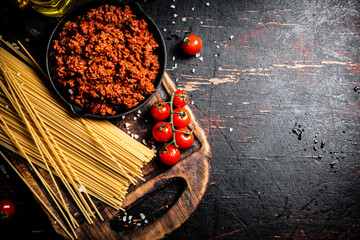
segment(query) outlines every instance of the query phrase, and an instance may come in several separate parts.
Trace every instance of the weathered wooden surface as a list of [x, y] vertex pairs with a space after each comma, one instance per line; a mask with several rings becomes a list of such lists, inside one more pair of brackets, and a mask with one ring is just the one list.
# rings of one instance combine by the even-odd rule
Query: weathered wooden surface
[[[353, 89], [359, 85], [360, 59], [359, 45], [360, 3], [355, 0], [310, 1], [280, 0], [252, 1], [183, 1], [150, 0], [141, 3], [146, 11], [164, 31], [168, 50], [168, 71], [172, 79], [178, 79], [177, 86], [187, 90], [193, 102], [191, 107], [208, 137], [212, 151], [210, 183], [202, 203], [189, 220], [168, 238], [173, 239], [360, 239], [360, 180], [359, 126], [360, 94]], [[1, 28], [7, 29], [10, 40], [30, 38], [29, 46], [41, 40], [47, 29], [45, 25], [38, 24], [33, 16], [29, 21], [11, 26], [16, 30], [26, 26], [33, 26], [20, 34], [0, 23]], [[179, 40], [189, 32], [202, 36], [204, 45], [201, 55], [204, 59], [185, 57], [178, 49]], [[8, 190], [0, 192], [21, 201], [17, 194], [9, 192], [21, 188], [12, 175], [10, 182], [0, 173], [1, 181]], [[30, 235], [33, 230], [39, 230], [38, 236], [51, 236], [46, 227], [42, 227], [42, 218], [30, 228], [24, 226], [23, 233]], [[35, 37], [31, 35], [32, 28], [41, 33]], [[32, 206], [25, 202], [19, 206]], [[322, 140], [326, 145], [321, 148]], [[174, 3], [175, 9], [169, 8]]]

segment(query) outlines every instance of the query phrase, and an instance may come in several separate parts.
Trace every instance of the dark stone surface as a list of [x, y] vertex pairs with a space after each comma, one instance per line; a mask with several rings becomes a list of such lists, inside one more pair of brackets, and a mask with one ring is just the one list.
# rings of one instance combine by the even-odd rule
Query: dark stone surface
[[[360, 95], [356, 89], [359, 85], [360, 62], [360, 4], [357, 0], [307, 1], [287, 1], [277, 0], [255, 1], [180, 1], [150, 0], [138, 1], [163, 31], [168, 51], [168, 72], [180, 88], [185, 88], [193, 102], [191, 107], [206, 133], [212, 149], [211, 176], [207, 192], [202, 202], [190, 219], [171, 235], [168, 239], [360, 239], [360, 162], [359, 131]], [[0, 198], [11, 198], [21, 210], [11, 223], [0, 225], [2, 232], [14, 225], [18, 226], [17, 233], [27, 239], [38, 238], [48, 239], [55, 236], [46, 217], [35, 203], [31, 195], [1, 159], [0, 165], [6, 168], [7, 174], [0, 172]], [[41, 61], [47, 38], [56, 21], [43, 17], [29, 9], [22, 10], [19, 16], [19, 9], [7, 4], [8, 0], [0, 10], [0, 34], [9, 41], [22, 40], [26, 46]], [[179, 41], [188, 33], [199, 35], [203, 40], [203, 48], [200, 54], [203, 59], [185, 56], [178, 49]], [[169, 8], [174, 3], [175, 9]]]

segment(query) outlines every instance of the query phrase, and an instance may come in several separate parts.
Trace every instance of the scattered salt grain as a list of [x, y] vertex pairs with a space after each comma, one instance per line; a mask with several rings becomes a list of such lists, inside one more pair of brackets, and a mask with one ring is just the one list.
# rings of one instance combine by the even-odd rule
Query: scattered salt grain
[[165, 205], [166, 208], [168, 208], [168, 205]]
[[208, 2], [207, 1], [206, 6], [210, 6], [210, 3]]
[[136, 115], [139, 117], [142, 115], [138, 114]]
[[137, 117], [132, 118], [135, 120], [133, 121], [137, 120]]
[[231, 40], [235, 37], [232, 35], [228, 38]]
[[131, 221], [133, 217], [131, 216], [133, 215], [129, 215], [128, 219]]
[[202, 61], [203, 61], [203, 57], [200, 57], [199, 60]]
[[25, 42], [29, 42], [31, 40], [29, 38], [25, 38]]
[[122, 119], [125, 119], [125, 116], [122, 116]]
[[182, 21], [185, 22], [186, 20], [185, 16], [184, 18], [183, 16]]
[[146, 124], [148, 121], [146, 118], [145, 120]]
[[232, 132], [233, 130], [233, 128], [229, 128], [229, 131]]
[[216, 54], [214, 54], [215, 57], [219, 57], [218, 56], [217, 52]]
[[177, 78], [176, 77], [175, 82], [178, 82], [179, 79]]
[[139, 135], [135, 134], [134, 133], [134, 138], [137, 139], [139, 138]]
[[195, 69], [192, 69], [191, 72], [194, 73], [195, 71]]
[[179, 14], [174, 14], [174, 17], [177, 17], [178, 15]]
[[16, 46], [17, 44], [16, 43], [12, 43], [12, 46]]
[[15, 75], [20, 76], [20, 73], [19, 72]]
[[0, 35], [0, 40], [2, 37], [2, 35]]
[[71, 95], [74, 93], [72, 89], [70, 89], [68, 90]]
[[172, 21], [172, 23], [174, 26], [176, 22], [174, 21]]
[[22, 86], [25, 84], [23, 83], [19, 84]]
[[135, 225], [140, 226], [141, 226], [141, 223], [138, 223]]
[[152, 152], [156, 154], [157, 152], [157, 150], [155, 149], [151, 149]]
[[134, 138], [134, 134], [132, 132], [131, 137], [132, 138]]
[[177, 63], [175, 63], [174, 67], [176, 70], [177, 66]]
[[147, 144], [145, 140], [144, 138], [142, 141], [142, 142], [144, 145], [148, 145]]
[[128, 127], [132, 125], [129, 123], [125, 123], [125, 127], [127, 128]]
[[163, 29], [165, 33], [166, 31], [168, 30], [164, 28], [165, 29]]
[[193, 99], [191, 102], [192, 106], [194, 103]]
[[57, 220], [56, 222], [55, 220], [53, 224], [57, 224]]
[[215, 47], [220, 48], [220, 46], [218, 45]]
[[18, 50], [20, 48], [17, 46], [13, 47]]
[[82, 187], [81, 185], [78, 189], [79, 192], [84, 192], [83, 188]]
[[127, 131], [127, 134], [131, 134], [131, 132], [129, 131]]
[[191, 7], [193, 8], [190, 10], [194, 11], [195, 9], [195, 7]]
[[123, 216], [123, 222], [126, 222], [127, 218], [126, 216]]
[[175, 5], [171, 5], [170, 8], [175, 9]]
[[145, 219], [145, 215], [142, 213], [140, 213], [140, 215], [141, 219]]
[[145, 218], [144, 223], [147, 224], [148, 222], [147, 218], [146, 220]]
[[5, 108], [8, 109], [10, 107], [7, 105], [5, 105]]
[[219, 67], [218, 70], [221, 70], [223, 68]]
[[200, 57], [200, 53], [196, 53], [195, 56], [196, 58]]
[[175, 61], [175, 56], [174, 57], [173, 55], [172, 60]]
[[203, 21], [201, 21], [200, 24], [203, 24]]

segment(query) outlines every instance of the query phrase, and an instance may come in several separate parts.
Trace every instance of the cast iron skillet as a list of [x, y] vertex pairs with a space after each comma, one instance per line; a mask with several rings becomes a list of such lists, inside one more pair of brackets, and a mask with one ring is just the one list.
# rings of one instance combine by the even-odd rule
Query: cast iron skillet
[[93, 114], [90, 110], [82, 108], [71, 102], [58, 84], [52, 78], [53, 73], [52, 64], [50, 53], [52, 49], [54, 39], [58, 39], [59, 33], [62, 29], [64, 24], [69, 20], [73, 20], [77, 16], [84, 14], [89, 10], [100, 6], [106, 4], [112, 5], [123, 8], [125, 5], [129, 5], [131, 10], [137, 19], [144, 19], [148, 24], [148, 29], [150, 33], [152, 33], [156, 41], [159, 45], [155, 52], [158, 56], [161, 67], [154, 82], [154, 88], [159, 89], [165, 72], [166, 64], [166, 49], [164, 40], [159, 29], [154, 22], [142, 9], [137, 3], [131, 2], [123, 2], [108, 0], [104, 1], [99, 1], [87, 3], [76, 8], [61, 18], [51, 35], [47, 46], [46, 57], [46, 65], [48, 77], [54, 90], [70, 111], [77, 116], [101, 119], [107, 119], [116, 118], [128, 114], [137, 110], [140, 108], [150, 100], [156, 92], [149, 95], [135, 107], [129, 110], [118, 110], [116, 115], [107, 115], [103, 116], [98, 114]]

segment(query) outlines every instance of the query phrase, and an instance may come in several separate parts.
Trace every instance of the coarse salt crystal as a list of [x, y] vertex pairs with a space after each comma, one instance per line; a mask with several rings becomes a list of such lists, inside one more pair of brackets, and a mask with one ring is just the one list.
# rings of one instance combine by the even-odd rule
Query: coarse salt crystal
[[190, 10], [194, 11], [195, 7], [191, 7], [193, 8]]
[[184, 18], [183, 16], [182, 21], [185, 22], [186, 20], [185, 16]]
[[200, 24], [203, 24], [203, 21], [201, 21]]
[[68, 90], [71, 95], [74, 93], [72, 89], [70, 89]]
[[129, 131], [127, 131], [127, 134], [131, 134], [131, 132]]
[[174, 57], [173, 55], [172, 60], [175, 61], [175, 56]]
[[57, 220], [56, 222], [55, 220], [53, 224], [57, 224]]
[[166, 31], [168, 30], [164, 28], [165, 29], [163, 29], [165, 33]]
[[123, 114], [122, 119], [125, 119], [125, 116]]
[[144, 223], [147, 224], [148, 222], [147, 218], [146, 220], [145, 218]]
[[157, 152], [157, 150], [155, 149], [151, 149], [152, 152], [156, 154]]
[[177, 66], [177, 63], [175, 63], [174, 67], [176, 70]]
[[220, 48], [218, 44], [216, 47], [219, 48]]
[[29, 38], [25, 38], [25, 41], [28, 42], [31, 40]]
[[229, 131], [232, 132], [233, 130], [233, 128], [229, 128]]
[[15, 75], [20, 76], [20, 73], [19, 72]]
[[213, 55], [216, 57], [218, 57], [218, 54]]
[[145, 120], [146, 124], [148, 121], [146, 118]]
[[210, 6], [210, 3], [208, 2], [207, 1], [206, 6]]
[[134, 134], [132, 132], [131, 137], [132, 138], [134, 138]]
[[235, 37], [232, 35], [228, 38], [231, 40]]
[[132, 125], [129, 123], [125, 123], [125, 127], [127, 128], [128, 127]]
[[195, 56], [196, 58], [200, 57], [200, 53], [196, 53]]
[[20, 48], [17, 46], [13, 47], [18, 50]]
[[12, 46], [16, 46], [17, 44], [16, 43], [12, 43]]
[[193, 99], [191, 102], [192, 106], [194, 103]]
[[123, 222], [126, 222], [127, 219], [126, 218], [128, 217], [124, 216], [123, 217]]
[[141, 226], [141, 223], [138, 223], [135, 225], [140, 226]]
[[83, 188], [82, 187], [81, 185], [78, 189], [79, 192], [84, 192]]
[[129, 215], [128, 219], [131, 221], [133, 217], [131, 216], [133, 215]]
[[5, 108], [8, 109], [10, 107], [7, 105], [5, 105]]
[[137, 120], [137, 117], [132, 118], [135, 120]]
[[142, 115], [138, 114], [136, 115], [139, 117]]
[[174, 14], [174, 17], [177, 17], [178, 15], [179, 14]]
[[178, 82], [179, 79], [177, 78], [176, 77], [175, 82]]
[[195, 71], [195, 69], [192, 69], [191, 72], [194, 73]]
[[145, 215], [142, 213], [140, 213], [140, 215], [141, 219], [145, 219]]
[[172, 23], [174, 26], [176, 22], [174, 21], [172, 21]]
[[19, 84], [22, 86], [25, 84], [23, 83]]
[[147, 144], [145, 140], [144, 138], [142, 141], [142, 142], [144, 145], [148, 145]]
[[223, 68], [219, 67], [218, 70], [221, 70]]
[[203, 57], [200, 57], [199, 60], [202, 61], [203, 61]]
[[175, 9], [175, 5], [171, 5], [170, 8]]
[[140, 138], [139, 137], [139, 135], [135, 134], [134, 137], [136, 139]]
[[138, 114], [141, 114], [141, 110], [138, 110]]

